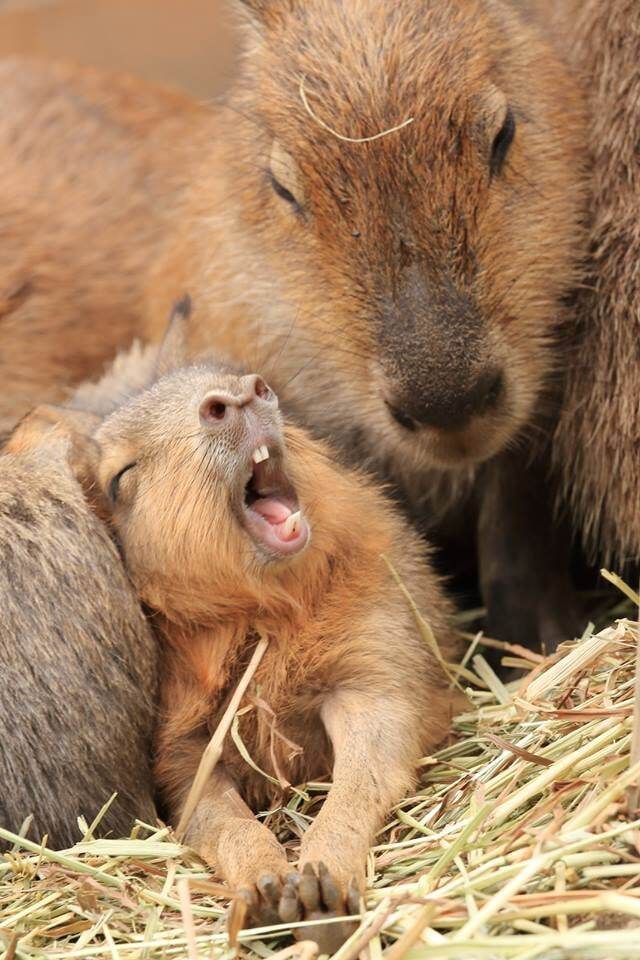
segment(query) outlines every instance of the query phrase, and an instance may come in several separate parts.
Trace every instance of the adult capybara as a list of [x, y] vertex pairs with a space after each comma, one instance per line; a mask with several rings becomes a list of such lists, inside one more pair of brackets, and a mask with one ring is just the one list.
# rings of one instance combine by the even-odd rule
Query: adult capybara
[[588, 97], [591, 168], [591, 271], [577, 304], [582, 333], [568, 370], [568, 387], [559, 427], [555, 453], [564, 477], [565, 491], [575, 511], [576, 524], [590, 547], [618, 563], [640, 560], [640, 169], [638, 153], [640, 138], [640, 8], [631, 0], [583, 0], [564, 0], [556, 5], [555, 35], [583, 80]]
[[[157, 340], [171, 301], [189, 289], [198, 303], [190, 346], [194, 352], [215, 345], [232, 359], [264, 371], [297, 420], [338, 443], [349, 460], [374, 466], [416, 507], [435, 490], [465, 488], [475, 464], [543, 433], [562, 355], [557, 343], [582, 246], [580, 223], [584, 146], [580, 94], [568, 71], [520, 11], [502, 0], [442, 0], [431, 2], [248, 0], [244, 66], [227, 103], [207, 110], [140, 83], [68, 68], [9, 62], [0, 73], [10, 101], [0, 117], [1, 203], [12, 213], [0, 219], [0, 243], [10, 279], [0, 334], [1, 415], [10, 420], [29, 402], [84, 376], [119, 344], [140, 331]], [[530, 585], [549, 578], [549, 550], [535, 573], [530, 572], [527, 536], [516, 552], [525, 573], [491, 574], [489, 592], [516, 596], [520, 625], [523, 605], [536, 601]], [[483, 530], [511, 529], [509, 509], [499, 498], [510, 483], [489, 483], [499, 502]], [[38, 247], [41, 222], [61, 247], [60, 257]], [[517, 464], [518, 483], [529, 483], [528, 458]], [[508, 542], [486, 553], [515, 555]]]
[[137, 816], [152, 822], [155, 816], [151, 780], [151, 744], [156, 678], [156, 645], [114, 544], [87, 504], [74, 474], [85, 465], [71, 461], [69, 441], [56, 431], [46, 432], [38, 445], [20, 429], [8, 446], [15, 451], [0, 456], [0, 742], [0, 826], [16, 833], [28, 814], [35, 816], [28, 835], [30, 839], [48, 837], [49, 846], [67, 847], [81, 838], [76, 818], [82, 814], [89, 823], [115, 791], [118, 795], [99, 825], [100, 833], [128, 834]]
[[[421, 636], [410, 605], [386, 565], [391, 563], [424, 614], [446, 660], [453, 657], [454, 634], [449, 621], [450, 610], [417, 535], [372, 482], [335, 464], [326, 448], [281, 419], [277, 397], [259, 375], [234, 372], [219, 364], [203, 363], [166, 372], [147, 388], [123, 399], [93, 435], [98, 454], [95, 492], [111, 507], [112, 521], [130, 576], [152, 615], [163, 648], [156, 774], [173, 823], [177, 824], [205, 747], [262, 635], [270, 642], [253, 681], [238, 730], [251, 755], [268, 778], [247, 763], [230, 738], [190, 822], [186, 838], [245, 901], [252, 922], [327, 918], [354, 908], [364, 878], [366, 857], [376, 829], [413, 780], [418, 759], [433, 748], [446, 732], [453, 707], [451, 685], [433, 648]], [[288, 784], [329, 777], [333, 785], [323, 808], [303, 837], [297, 866], [253, 812], [276, 800]], [[304, 931], [331, 953], [351, 925], [320, 924]], [[82, 414], [61, 411], [73, 423]]]

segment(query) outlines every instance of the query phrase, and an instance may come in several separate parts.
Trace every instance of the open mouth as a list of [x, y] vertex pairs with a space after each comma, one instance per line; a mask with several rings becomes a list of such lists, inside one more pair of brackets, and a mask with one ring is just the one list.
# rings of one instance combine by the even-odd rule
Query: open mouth
[[280, 456], [270, 451], [265, 444], [253, 451], [251, 475], [245, 487], [243, 506], [243, 525], [254, 541], [271, 554], [280, 557], [292, 556], [302, 551], [308, 542], [310, 534], [309, 526], [300, 509], [294, 488], [283, 469]]

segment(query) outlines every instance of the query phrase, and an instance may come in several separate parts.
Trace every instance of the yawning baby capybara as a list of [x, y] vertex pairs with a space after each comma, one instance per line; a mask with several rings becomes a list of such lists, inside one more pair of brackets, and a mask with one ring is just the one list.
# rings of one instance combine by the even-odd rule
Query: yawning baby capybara
[[[453, 637], [447, 604], [424, 556], [424, 545], [373, 483], [336, 465], [325, 447], [281, 419], [277, 398], [262, 377], [205, 364], [177, 368], [121, 404], [94, 433], [99, 452], [95, 494], [111, 504], [113, 526], [131, 579], [152, 615], [163, 649], [156, 774], [174, 825], [178, 820], [205, 746], [261, 635], [270, 643], [254, 678], [262, 705], [241, 717], [240, 734], [257, 764], [277, 779], [293, 783], [329, 777], [333, 785], [323, 808], [303, 838], [297, 867], [290, 863], [274, 835], [251, 813], [272, 801], [280, 790], [248, 765], [230, 741], [190, 822], [186, 839], [247, 902], [253, 922], [282, 917], [285, 921], [345, 913], [363, 882], [366, 854], [382, 820], [411, 784], [419, 757], [432, 750], [447, 730], [452, 704], [450, 685], [433, 650], [421, 638], [409, 604], [391, 576], [385, 557], [395, 568], [429, 622], [445, 658], [452, 658]], [[306, 931], [327, 948], [344, 937], [343, 925], [326, 924]]]
[[100, 833], [128, 834], [136, 817], [154, 821], [151, 779], [151, 745], [156, 677], [156, 644], [113, 541], [88, 506], [74, 474], [80, 464], [71, 461], [69, 441], [56, 431], [45, 433], [42, 444], [22, 450], [27, 424], [9, 443], [10, 453], [0, 455], [0, 826], [16, 833], [28, 815], [35, 815], [28, 838], [48, 837], [49, 846], [67, 847], [81, 838], [76, 818], [82, 813], [89, 823], [115, 791], [119, 794], [99, 825]]
[[[134, 80], [61, 66], [10, 61], [0, 69], [5, 104], [0, 119], [0, 260], [3, 287], [0, 291], [0, 415], [10, 419], [28, 404], [98, 370], [101, 362], [142, 330], [158, 338], [170, 303], [187, 288], [198, 297], [191, 349], [217, 347], [242, 365], [263, 370], [297, 420], [336, 443], [352, 462], [371, 465], [399, 486], [414, 509], [434, 490], [433, 468], [447, 471], [446, 487], [464, 485], [471, 467], [525, 438], [538, 437], [559, 355], [557, 337], [582, 247], [580, 223], [584, 146], [580, 94], [571, 76], [524, 15], [504, 0], [398, 0], [392, 4], [372, 0], [247, 0], [246, 56], [228, 102], [210, 109]], [[525, 535], [516, 549], [506, 544], [508, 593], [518, 596], [517, 627], [551, 564], [547, 549], [541, 571], [519, 573], [533, 539]], [[500, 525], [491, 518], [484, 529], [510, 528], [510, 507], [537, 498], [517, 497], [499, 505]]]

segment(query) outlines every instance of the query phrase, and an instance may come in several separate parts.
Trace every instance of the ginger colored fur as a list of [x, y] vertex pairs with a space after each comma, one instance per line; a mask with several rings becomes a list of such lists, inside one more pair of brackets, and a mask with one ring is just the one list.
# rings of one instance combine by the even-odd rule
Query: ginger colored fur
[[[112, 522], [130, 575], [162, 639], [163, 655], [156, 774], [173, 822], [177, 821], [203, 751], [261, 633], [271, 641], [244, 704], [253, 706], [240, 720], [240, 733], [255, 763], [284, 784], [331, 778], [334, 784], [324, 807], [302, 840], [299, 869], [309, 863], [318, 873], [327, 868], [343, 905], [350, 880], [363, 881], [366, 855], [374, 834], [391, 807], [412, 784], [418, 758], [432, 750], [447, 732], [453, 706], [452, 692], [431, 648], [420, 636], [409, 605], [392, 578], [382, 555], [394, 565], [431, 627], [446, 659], [455, 656], [450, 608], [428, 563], [423, 544], [374, 483], [335, 464], [328, 449], [295, 426], [285, 425], [271, 403], [236, 401], [248, 379], [215, 364], [176, 369], [121, 404], [96, 430], [98, 491], [114, 497]], [[220, 762], [194, 815], [187, 839], [234, 886], [249, 898], [256, 920], [269, 914], [257, 903], [265, 875], [280, 886], [293, 869], [275, 838], [251, 813], [273, 802], [282, 791], [247, 765], [229, 738]], [[265, 555], [241, 524], [243, 498], [252, 467], [251, 450], [267, 441], [274, 476], [286, 476], [312, 533], [310, 543], [301, 554], [284, 560]], [[198, 413], [201, 402], [213, 390], [230, 397], [229, 414], [218, 432], [202, 424]], [[84, 429], [85, 415], [67, 411], [65, 415]], [[113, 478], [129, 465], [114, 495]]]
[[64, 399], [68, 387], [94, 375], [139, 332], [144, 305], [143, 280], [150, 261], [159, 254], [166, 232], [172, 229], [172, 212], [187, 175], [186, 156], [207, 112], [187, 97], [153, 88], [134, 78], [19, 58], [0, 61], [0, 85], [3, 91], [0, 118], [0, 421], [0, 431], [9, 429], [34, 404]]
[[637, 560], [640, 556], [640, 166], [637, 155], [640, 136], [640, 13], [634, 0], [586, 0], [577, 4], [568, 0], [558, 5], [560, 24], [554, 27], [575, 67], [582, 75], [588, 96], [591, 158], [591, 271], [578, 303], [582, 331], [575, 355], [568, 367], [568, 386], [556, 443], [556, 457], [562, 471], [567, 495], [574, 508], [578, 526], [590, 546], [618, 562], [627, 559]]

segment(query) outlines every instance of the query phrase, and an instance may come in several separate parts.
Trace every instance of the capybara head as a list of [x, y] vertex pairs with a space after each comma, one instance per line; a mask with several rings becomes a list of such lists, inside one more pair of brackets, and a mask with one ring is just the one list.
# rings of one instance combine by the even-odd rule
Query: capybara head
[[228, 173], [234, 185], [228, 204], [239, 204], [243, 234], [252, 238], [252, 274], [262, 277], [264, 327], [279, 322], [284, 348], [305, 370], [289, 390], [306, 393], [300, 403], [327, 432], [365, 432], [371, 446], [420, 466], [451, 466], [484, 460], [513, 439], [537, 410], [553, 368], [553, 347], [562, 313], [562, 300], [573, 282], [580, 235], [582, 136], [581, 103], [570, 77], [532, 27], [502, 0], [348, 0], [245, 0], [252, 26], [242, 75], [229, 108]]
[[260, 584], [300, 556], [311, 540], [309, 513], [300, 499], [296, 459], [287, 443], [276, 397], [264, 380], [256, 374], [238, 374], [218, 366], [197, 366], [182, 368], [165, 375], [107, 417], [94, 436], [100, 451], [97, 486], [111, 504], [112, 518], [127, 566], [144, 600], [165, 612], [179, 611], [180, 616], [201, 616], [226, 602], [233, 603], [238, 590], [250, 594], [252, 583]]

